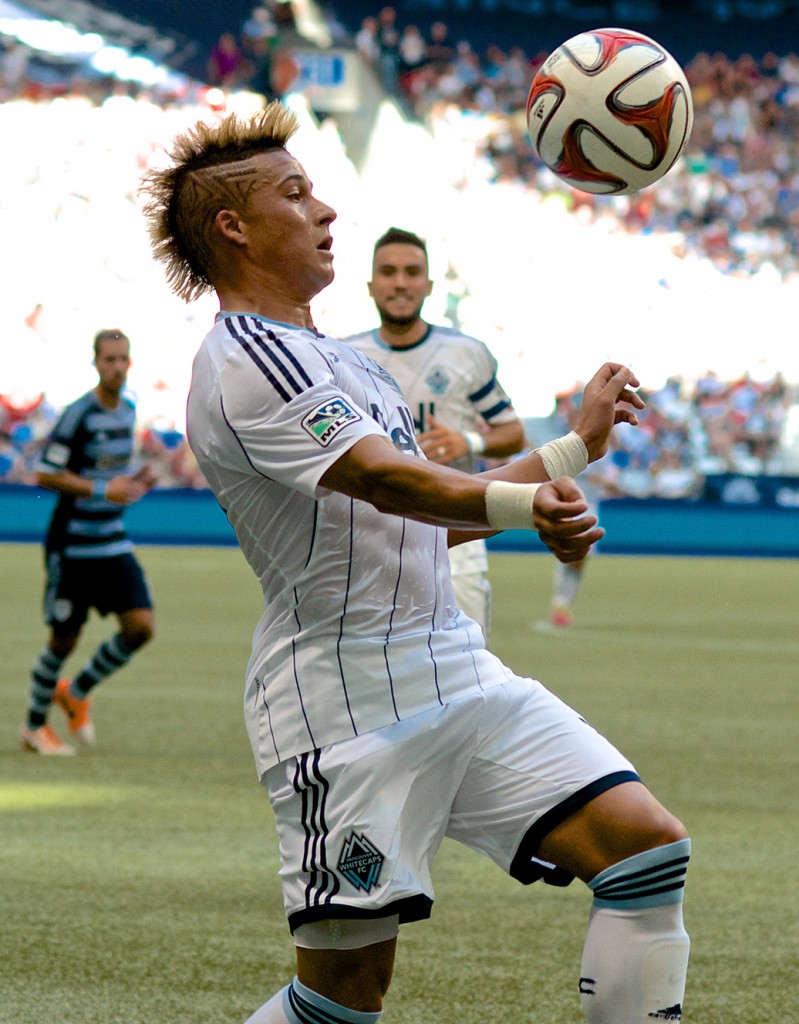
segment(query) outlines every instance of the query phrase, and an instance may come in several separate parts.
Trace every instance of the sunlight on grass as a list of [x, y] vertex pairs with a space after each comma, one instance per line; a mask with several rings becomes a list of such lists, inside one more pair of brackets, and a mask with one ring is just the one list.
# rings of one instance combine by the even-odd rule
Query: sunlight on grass
[[83, 785], [72, 781], [67, 785], [36, 784], [0, 782], [0, 812], [4, 811], [26, 809], [45, 809], [60, 807], [94, 806], [122, 802], [128, 794], [126, 787], [115, 786]]
[[[0, 687], [0, 813], [3, 859], [0, 875], [0, 977], [0, 1024], [107, 1024], [216, 1024], [241, 1022], [294, 975], [294, 954], [282, 906], [274, 819], [256, 778], [242, 720], [243, 675], [262, 598], [237, 550], [148, 549], [141, 552], [158, 604], [159, 636], [96, 696], [98, 745], [58, 764], [20, 752], [17, 734], [27, 696], [30, 665], [44, 635], [38, 616], [41, 580], [40, 551], [34, 546], [0, 545], [0, 578], [16, 581], [2, 595], [4, 682]], [[798, 1024], [796, 902], [787, 895], [795, 867], [796, 714], [799, 601], [795, 561], [604, 557], [593, 560], [575, 607], [575, 627], [558, 631], [547, 624], [552, 577], [549, 557], [500, 554], [490, 557], [495, 606], [491, 646], [516, 671], [539, 678], [622, 748], [665, 804], [685, 821], [695, 842], [686, 892], [686, 921], [693, 945], [684, 1024]], [[489, 863], [447, 839], [433, 865], [437, 900], [431, 920], [403, 927], [395, 976], [386, 1001], [385, 1024], [576, 1024], [581, 1018], [577, 981], [590, 896], [585, 886], [523, 888]], [[70, 664], [80, 665], [110, 626], [94, 615]]]

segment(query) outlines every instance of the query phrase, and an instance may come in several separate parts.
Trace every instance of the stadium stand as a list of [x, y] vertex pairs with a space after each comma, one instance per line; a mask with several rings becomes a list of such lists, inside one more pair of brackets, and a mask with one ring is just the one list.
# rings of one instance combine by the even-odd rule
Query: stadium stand
[[[337, 282], [317, 299], [317, 320], [333, 333], [350, 333], [372, 322], [366, 286], [371, 242], [390, 222], [410, 225], [428, 238], [437, 286], [428, 313], [491, 341], [520, 412], [529, 422], [531, 443], [542, 443], [553, 422], [556, 391], [568, 396], [604, 357], [631, 361], [646, 385], [650, 406], [640, 432], [619, 432], [613, 463], [626, 494], [695, 495], [707, 473], [784, 474], [799, 473], [798, 361], [784, 342], [799, 280], [799, 173], [795, 139], [799, 104], [799, 57], [768, 51], [761, 57], [700, 52], [687, 64], [697, 111], [693, 143], [683, 164], [653, 189], [632, 198], [598, 198], [570, 192], [533, 159], [519, 115], [538, 56], [493, 42], [481, 49], [440, 29], [401, 26], [396, 83], [381, 73], [379, 49], [369, 39], [380, 23], [380, 9], [350, 27], [304, 4], [241, 9], [238, 22], [212, 26], [233, 36], [254, 69], [254, 42], [290, 45], [300, 61], [279, 93], [302, 115], [302, 128], [292, 148], [313, 173], [317, 191], [343, 212], [336, 224]], [[186, 307], [167, 292], [152, 264], [135, 191], [139, 177], [181, 126], [225, 108], [254, 109], [275, 83], [243, 79], [217, 91], [183, 71], [189, 54], [205, 70], [218, 34], [203, 53], [189, 36], [85, 3], [35, 0], [40, 13], [67, 12], [75, 25], [166, 72], [147, 79], [100, 73], [81, 53], [51, 53], [19, 41], [7, 16], [0, 24], [0, 125], [6, 137], [27, 139], [3, 161], [0, 220], [18, 250], [6, 270], [8, 293], [0, 352], [0, 480], [29, 482], [35, 449], [58, 410], [91, 376], [91, 367], [74, 361], [100, 324], [121, 324], [134, 341], [131, 385], [138, 394], [146, 458], [159, 465], [165, 485], [203, 486], [183, 439], [183, 403], [193, 349], [213, 311], [205, 301]], [[367, 66], [358, 109], [325, 110], [330, 91], [302, 81], [301, 54], [327, 45], [348, 47]]]

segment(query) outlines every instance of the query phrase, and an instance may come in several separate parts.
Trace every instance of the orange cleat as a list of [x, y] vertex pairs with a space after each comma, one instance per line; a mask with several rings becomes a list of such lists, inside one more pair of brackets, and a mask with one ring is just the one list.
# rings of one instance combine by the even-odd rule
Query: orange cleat
[[43, 756], [73, 756], [76, 752], [74, 748], [61, 740], [49, 725], [45, 724], [37, 728], [33, 729], [23, 726], [20, 731], [20, 740], [22, 749], [36, 753]]
[[551, 612], [550, 621], [553, 626], [560, 627], [571, 627], [574, 623], [574, 617], [570, 610], [564, 606], [554, 606]]
[[72, 737], [84, 745], [93, 745], [95, 741], [95, 730], [89, 714], [91, 701], [87, 698], [82, 700], [74, 697], [69, 691], [70, 679], [61, 679], [58, 683], [55, 690], [54, 701], [64, 712], [67, 717], [69, 730]]

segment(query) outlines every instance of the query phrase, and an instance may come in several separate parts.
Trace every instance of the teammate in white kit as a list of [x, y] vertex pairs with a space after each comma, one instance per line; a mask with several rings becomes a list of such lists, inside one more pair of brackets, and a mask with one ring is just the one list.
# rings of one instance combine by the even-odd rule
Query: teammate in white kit
[[279, 836], [284, 903], [296, 948], [297, 976], [253, 1013], [248, 1024], [376, 1024], [390, 981], [400, 923], [427, 917], [434, 897], [429, 866], [445, 835], [481, 852], [522, 882], [584, 880], [594, 893], [578, 985], [589, 1024], [652, 1024], [652, 1018], [680, 1020], [689, 944], [682, 922], [682, 893], [691, 844], [681, 823], [652, 796], [624, 756], [537, 681], [517, 677], [485, 649], [482, 632], [454, 603], [445, 547], [504, 528], [536, 528], [558, 558], [579, 560], [602, 534], [571, 477], [605, 452], [614, 422], [636, 422], [637, 380], [627, 368], [609, 362], [588, 382], [575, 432], [503, 468], [472, 476], [427, 460], [415, 442], [411, 412], [389, 375], [370, 359], [315, 329], [309, 303], [333, 279], [331, 226], [336, 212], [315, 196], [305, 171], [284, 147], [298, 125], [293, 114], [275, 102], [248, 122], [229, 115], [214, 125], [199, 124], [175, 141], [171, 166], [152, 172], [144, 186], [154, 251], [176, 293], [187, 300], [213, 289], [222, 309], [195, 360], [188, 410], [189, 441], [264, 590], [264, 610], [247, 672], [245, 715], [260, 779], [270, 795]]
[[[468, 472], [476, 472], [478, 457], [503, 458], [521, 452], [525, 442], [524, 427], [497, 378], [497, 362], [484, 343], [452, 328], [428, 324], [421, 316], [423, 304], [432, 291], [426, 244], [417, 234], [392, 227], [375, 242], [370, 292], [380, 316], [380, 327], [343, 339], [381, 364], [398, 383], [412, 411], [418, 443], [428, 459]], [[491, 617], [491, 597], [485, 541], [481, 539], [450, 549], [451, 576], [458, 606], [479, 623], [488, 637]]]

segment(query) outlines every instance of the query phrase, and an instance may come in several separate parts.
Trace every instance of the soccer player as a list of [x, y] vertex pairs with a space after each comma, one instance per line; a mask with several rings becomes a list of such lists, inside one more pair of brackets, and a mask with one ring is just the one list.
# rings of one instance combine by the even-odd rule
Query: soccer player
[[[578, 561], [567, 563], [555, 560], [553, 572], [553, 587], [550, 606], [550, 624], [558, 628], [571, 627], [574, 623], [574, 605], [585, 578], [587, 564], [595, 554], [592, 550], [591, 556]], [[580, 486], [591, 514], [598, 514], [600, 502], [603, 498], [623, 496], [623, 490], [618, 481], [618, 472], [614, 465], [611, 452], [607, 452], [603, 457], [590, 465], [580, 478]], [[576, 389], [556, 395], [556, 411], [554, 419], [554, 430], [570, 430], [576, 420], [579, 411], [580, 389]]]
[[456, 607], [445, 546], [506, 528], [536, 529], [559, 558], [578, 560], [602, 535], [572, 478], [606, 450], [613, 423], [637, 421], [637, 380], [626, 367], [607, 362], [587, 384], [576, 430], [529, 455], [482, 474], [467, 474], [426, 459], [415, 439], [412, 414], [389, 373], [357, 350], [320, 332], [312, 320], [310, 300], [333, 280], [332, 208], [316, 197], [306, 172], [285, 146], [298, 125], [294, 114], [275, 102], [248, 121], [229, 115], [213, 125], [200, 122], [174, 141], [171, 164], [151, 172], [144, 185], [153, 248], [175, 292], [187, 301], [213, 289], [221, 308], [195, 358], [188, 407], [188, 439], [263, 589], [264, 603], [247, 672], [245, 717], [259, 777], [270, 797], [278, 830], [284, 903], [297, 954], [297, 976], [253, 1013], [248, 1024], [376, 1024], [391, 977], [400, 923], [428, 917], [433, 899], [430, 865], [445, 835], [489, 857], [520, 882], [583, 880], [594, 893], [578, 985], [589, 1024], [652, 1024], [653, 1018], [679, 1020], [690, 944], [682, 922], [682, 893], [691, 844], [683, 825], [654, 798], [626, 757], [537, 681], [516, 676], [486, 649], [481, 628]]
[[[99, 379], [96, 387], [66, 407], [42, 450], [38, 475], [39, 484], [60, 494], [45, 541], [46, 570], [45, 613], [49, 636], [33, 666], [27, 716], [20, 733], [22, 748], [47, 756], [73, 755], [76, 747], [62, 741], [47, 720], [53, 700], [66, 715], [70, 734], [76, 742], [91, 745], [96, 741], [90, 710], [90, 692], [109, 675], [123, 667], [152, 636], [154, 612], [147, 583], [123, 524], [122, 509], [140, 499], [156, 483], [152, 472], [145, 467], [133, 473], [135, 405], [123, 391], [130, 363], [130, 340], [118, 329], [99, 330], [94, 340], [94, 363]], [[63, 664], [74, 649], [92, 607], [104, 616], [113, 612], [118, 621], [118, 631], [104, 641], [74, 679], [59, 679]]]
[[[399, 384], [413, 415], [418, 445], [430, 460], [472, 473], [480, 456], [500, 459], [520, 452], [525, 442], [524, 427], [496, 377], [497, 363], [485, 344], [454, 329], [430, 324], [421, 318], [422, 305], [431, 292], [426, 242], [414, 233], [392, 227], [379, 238], [374, 247], [372, 277], [368, 286], [381, 320], [379, 328], [344, 339], [383, 366]], [[487, 637], [490, 629], [491, 597], [485, 541], [480, 539], [450, 549], [451, 575], [458, 606], [481, 625]]]

